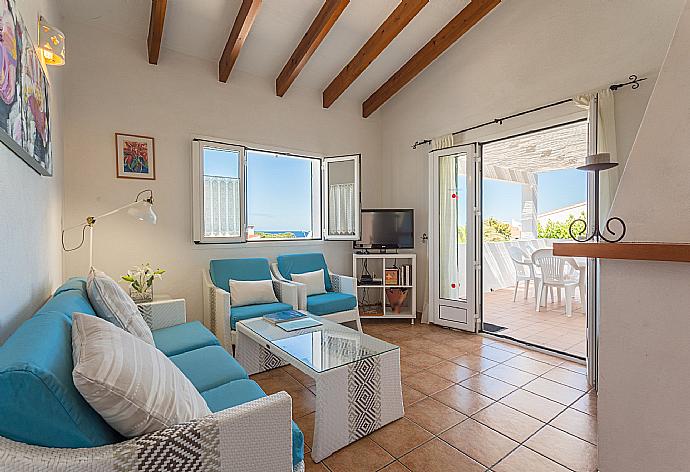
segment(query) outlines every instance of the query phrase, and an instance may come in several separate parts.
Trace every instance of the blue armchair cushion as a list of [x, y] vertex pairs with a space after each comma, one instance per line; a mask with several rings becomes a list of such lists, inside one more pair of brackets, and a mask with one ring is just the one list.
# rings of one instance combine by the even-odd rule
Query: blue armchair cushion
[[218, 340], [199, 320], [177, 325], [170, 327], [152, 331], [155, 346], [168, 357], [207, 346], [220, 345]]
[[[213, 389], [202, 392], [202, 396], [206, 401], [209, 408], [213, 413], [261, 398], [267, 396], [255, 381], [248, 380], [237, 380], [223, 385]], [[292, 446], [293, 466], [301, 462], [304, 458], [304, 435], [292, 420]]]
[[66, 282], [57, 289], [53, 295], [56, 296], [61, 293], [66, 291], [73, 290], [79, 291], [83, 293], [86, 298], [86, 288], [87, 282], [85, 277], [72, 277]]
[[[65, 316], [64, 309], [52, 312], [43, 311], [40, 316], [35, 316], [24, 322], [0, 349], [0, 435], [16, 441], [39, 446], [73, 448], [102, 446], [123, 440], [83, 398], [74, 386], [72, 375], [73, 367], [71, 333], [71, 317]], [[59, 310], [58, 302], [53, 302], [50, 306]], [[62, 292], [56, 299], [71, 292]], [[72, 303], [71, 299], [64, 303]]]
[[48, 300], [37, 312], [34, 316], [49, 312], [59, 312], [71, 319], [72, 313], [77, 312], [86, 314], [95, 315], [95, 312], [89, 301], [85, 291], [75, 290], [64, 290]]
[[353, 295], [335, 292], [331, 292], [324, 294], [314, 295], [307, 297], [307, 311], [315, 315], [325, 315], [353, 309], [357, 307], [357, 300]]
[[219, 346], [208, 346], [170, 357], [170, 359], [192, 383], [197, 390], [201, 392], [214, 388], [234, 380], [244, 379], [248, 378], [246, 373], [240, 365], [226, 350]]
[[269, 261], [264, 258], [246, 258], [244, 259], [222, 259], [210, 261], [210, 276], [212, 281], [215, 286], [229, 292], [229, 279], [246, 281], [267, 280], [272, 279], [271, 275]]
[[231, 328], [234, 329], [237, 321], [260, 317], [269, 314], [292, 309], [292, 306], [284, 303], [270, 303], [266, 304], [251, 305], [236, 307], [231, 307]]
[[324, 269], [324, 280], [326, 291], [332, 291], [332, 286], [328, 269], [324, 256], [320, 253], [306, 253], [304, 254], [291, 254], [281, 255], [277, 257], [278, 270], [285, 279], [292, 280], [292, 274], [296, 273], [298, 274], [316, 271], [320, 269]]

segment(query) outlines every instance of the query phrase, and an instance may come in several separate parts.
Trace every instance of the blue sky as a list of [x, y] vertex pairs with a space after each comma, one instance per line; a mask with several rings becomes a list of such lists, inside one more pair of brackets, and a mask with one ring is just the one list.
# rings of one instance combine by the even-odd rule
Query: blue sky
[[[248, 150], [246, 155], [247, 161], [247, 213], [249, 225], [254, 225], [256, 230], [275, 231], [291, 230], [298, 231], [310, 231], [312, 206], [311, 199], [311, 160], [297, 159], [275, 158], [273, 154], [261, 153]], [[204, 155], [204, 175], [212, 175], [234, 177], [238, 177], [238, 157], [236, 153], [206, 149]]]
[[[538, 175], [538, 214], [586, 201], [587, 187], [586, 178], [586, 172], [573, 169], [567, 169], [540, 173]], [[483, 187], [483, 218], [494, 217], [502, 221], [520, 220], [521, 206], [521, 185], [504, 181], [485, 179]]]

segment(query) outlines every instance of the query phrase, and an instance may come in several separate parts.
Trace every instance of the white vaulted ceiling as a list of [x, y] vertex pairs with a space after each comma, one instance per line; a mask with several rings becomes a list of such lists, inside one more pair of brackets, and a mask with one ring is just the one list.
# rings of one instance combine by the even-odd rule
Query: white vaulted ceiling
[[[323, 0], [264, 0], [257, 18], [241, 51], [235, 69], [261, 77], [276, 78], [323, 4]], [[165, 48], [197, 57], [218, 62], [242, 1], [238, 0], [168, 0], [159, 64], [166, 60]], [[322, 91], [347, 63], [398, 4], [400, 0], [352, 0], [294, 83], [296, 87], [306, 87]], [[426, 6], [342, 96], [362, 102], [382, 84], [449, 21], [468, 4], [470, 0], [430, 0]], [[141, 40], [144, 51], [148, 32], [151, 4], [150, 0], [63, 0], [63, 13], [70, 20], [84, 23]]]

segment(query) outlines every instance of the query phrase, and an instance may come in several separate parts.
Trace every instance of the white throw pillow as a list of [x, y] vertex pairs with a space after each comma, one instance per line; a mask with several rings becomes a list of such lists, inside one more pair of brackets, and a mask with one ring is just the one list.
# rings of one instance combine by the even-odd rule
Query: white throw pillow
[[244, 281], [229, 279], [229, 286], [232, 306], [240, 306], [260, 304], [270, 303], [274, 303], [278, 302], [273, 288], [273, 284], [272, 280]]
[[323, 268], [316, 271], [299, 274], [291, 274], [291, 279], [295, 282], [301, 283], [305, 285], [307, 289], [307, 296], [316, 295], [326, 293], [324, 274]]
[[189, 380], [163, 353], [129, 333], [98, 317], [74, 312], [72, 319], [72, 346], [74, 366], [72, 375], [75, 386], [91, 407], [103, 417], [106, 422], [125, 437], [133, 437], [159, 430], [211, 414], [207, 404]]
[[132, 299], [115, 281], [103, 272], [91, 267], [87, 281], [87, 294], [90, 302], [99, 317], [130, 333], [149, 344], [154, 345], [152, 333]]

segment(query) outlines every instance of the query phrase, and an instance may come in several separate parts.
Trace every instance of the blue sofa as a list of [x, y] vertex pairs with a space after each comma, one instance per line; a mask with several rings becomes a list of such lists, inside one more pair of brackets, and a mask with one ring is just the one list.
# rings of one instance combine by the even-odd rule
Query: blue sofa
[[[82, 397], [73, 384], [72, 373], [71, 313], [78, 312], [96, 315], [87, 297], [85, 279], [75, 277], [56, 290], [52, 298], [29, 319], [22, 324], [0, 349], [0, 436], [18, 443], [55, 448], [91, 448], [119, 443], [125, 440], [102, 419]], [[184, 312], [180, 323], [163, 329], [153, 329], [155, 344], [189, 379], [201, 394], [214, 414], [267, 396], [257, 384], [249, 379], [244, 369], [219, 343], [218, 339], [198, 321], [184, 322]], [[303, 466], [303, 434], [292, 421], [291, 438], [293, 467], [300, 470]], [[0, 450], [0, 469], [3, 469], [3, 455]], [[238, 431], [239, 434], [247, 435], [245, 431]]]

